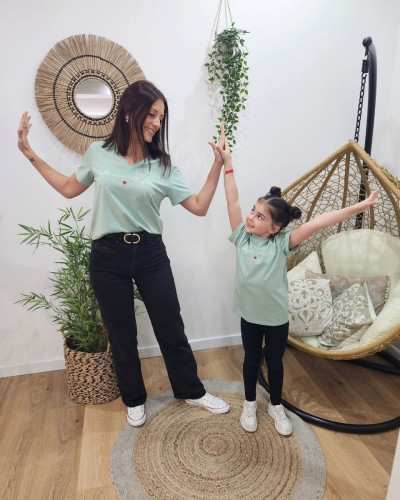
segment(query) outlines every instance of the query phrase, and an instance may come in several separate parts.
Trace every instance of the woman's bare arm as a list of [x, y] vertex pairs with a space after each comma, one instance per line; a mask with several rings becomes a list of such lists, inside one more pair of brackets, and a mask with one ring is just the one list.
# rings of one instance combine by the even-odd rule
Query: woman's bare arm
[[18, 147], [25, 157], [29, 159], [29, 160], [39, 173], [54, 189], [67, 198], [73, 198], [84, 192], [89, 187], [82, 184], [77, 180], [75, 173], [69, 177], [57, 171], [49, 165], [34, 152], [29, 143], [28, 138], [28, 134], [31, 127], [30, 118], [27, 111], [22, 115], [18, 130]]

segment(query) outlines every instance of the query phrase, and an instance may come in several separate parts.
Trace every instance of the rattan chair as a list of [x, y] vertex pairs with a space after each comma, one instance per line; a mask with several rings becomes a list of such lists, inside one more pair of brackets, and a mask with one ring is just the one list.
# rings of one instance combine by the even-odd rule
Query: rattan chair
[[[356, 141], [351, 140], [323, 162], [307, 173], [283, 191], [283, 195], [289, 203], [300, 207], [306, 215], [306, 220], [310, 220], [319, 214], [327, 211], [341, 208], [357, 202], [360, 196], [369, 195], [371, 191], [377, 188], [381, 190], [380, 203], [371, 208], [366, 212], [346, 221], [318, 232], [301, 244], [299, 250], [288, 262], [288, 269], [292, 268], [300, 262], [314, 250], [321, 256], [321, 243], [330, 236], [340, 232], [361, 229], [368, 229], [388, 233], [398, 238], [400, 233], [400, 182], [384, 168], [375, 161], [360, 147]], [[324, 351], [308, 345], [296, 338], [290, 337], [289, 342], [292, 346], [311, 354], [334, 359], [354, 359], [361, 358], [382, 350], [400, 339], [400, 322], [395, 329], [388, 331], [386, 336], [372, 345], [345, 351]]]
[[[318, 253], [323, 269], [323, 261], [321, 257], [321, 244], [330, 237], [341, 232], [361, 230], [360, 235], [367, 229], [391, 235], [397, 245], [400, 232], [400, 181], [370, 157], [355, 140], [351, 140], [321, 163], [286, 188], [281, 195], [291, 204], [300, 207], [305, 215], [297, 224], [303, 223], [327, 211], [339, 209], [354, 203], [369, 195], [371, 191], [377, 188], [381, 190], [380, 203], [354, 218], [320, 231], [301, 244], [298, 251], [288, 259], [288, 269], [292, 269], [301, 262], [314, 251]], [[326, 350], [319, 348], [317, 343], [310, 345], [299, 338], [289, 337], [289, 344], [297, 349], [309, 354], [336, 360], [355, 360], [359, 363], [396, 374], [400, 373], [398, 369], [362, 360], [360, 358], [379, 352], [400, 339], [400, 310], [399, 321], [376, 339], [372, 338], [370, 343], [360, 342], [353, 348], [342, 350]], [[308, 414], [284, 401], [284, 405], [307, 421], [329, 428], [346, 432], [378, 432], [400, 426], [400, 417], [387, 422], [363, 425], [337, 423]], [[269, 388], [260, 370], [259, 381], [268, 391]], [[398, 274], [395, 276], [400, 290], [400, 251], [399, 254]], [[338, 259], [345, 258], [339, 251]], [[357, 239], [356, 232], [351, 235]], [[396, 283], [392, 282], [391, 291]], [[363, 253], [367, 256], [368, 249]]]

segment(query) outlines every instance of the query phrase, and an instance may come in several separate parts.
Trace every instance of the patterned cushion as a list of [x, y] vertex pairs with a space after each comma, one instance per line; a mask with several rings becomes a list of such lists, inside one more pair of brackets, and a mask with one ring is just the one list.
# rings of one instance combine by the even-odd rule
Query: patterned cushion
[[314, 335], [320, 335], [332, 319], [332, 299], [329, 281], [325, 279], [296, 279], [289, 282], [289, 334], [294, 337], [298, 337]]
[[316, 273], [310, 270], [306, 270], [305, 277], [311, 279], [328, 279], [330, 283], [333, 300], [347, 288], [356, 282], [365, 281], [367, 286], [370, 297], [376, 314], [378, 315], [382, 309], [387, 299], [390, 282], [389, 276], [383, 275], [368, 277], [357, 277], [344, 275], [322, 274]]
[[376, 316], [365, 282], [355, 283], [345, 290], [333, 300], [333, 314], [332, 321], [318, 338], [318, 343], [329, 348], [336, 348], [340, 344], [342, 345], [345, 340], [351, 337], [352, 342], [357, 342], [370, 324], [375, 320]]

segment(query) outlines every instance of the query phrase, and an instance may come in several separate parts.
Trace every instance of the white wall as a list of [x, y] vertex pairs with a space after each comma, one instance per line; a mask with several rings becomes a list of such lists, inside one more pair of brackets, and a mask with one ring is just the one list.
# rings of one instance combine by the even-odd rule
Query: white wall
[[[171, 112], [170, 144], [174, 159], [193, 188], [200, 189], [213, 156], [207, 142], [213, 136], [217, 113], [211, 106], [204, 64], [219, 0], [154, 0], [150, 3], [139, 0], [120, 0], [111, 4], [103, 0], [56, 2], [23, 0], [3, 6], [0, 42], [3, 49], [1, 89], [3, 100], [0, 121], [3, 158], [3, 177], [0, 200], [1, 259], [0, 308], [0, 376], [62, 368], [62, 339], [46, 311], [30, 312], [15, 303], [20, 292], [45, 291], [54, 256], [43, 249], [32, 255], [31, 248], [19, 244], [18, 223], [37, 225], [56, 220], [58, 207], [91, 207], [92, 189], [74, 201], [65, 200], [48, 186], [16, 149], [16, 131], [21, 113], [28, 109], [32, 114], [31, 142], [36, 151], [52, 165], [66, 174], [74, 173], [80, 157], [66, 149], [45, 126], [34, 101], [34, 81], [37, 68], [49, 50], [60, 40], [79, 33], [91, 33], [105, 37], [122, 45], [137, 59], [147, 77], [167, 95]], [[378, 54], [378, 88], [373, 155], [393, 173], [399, 177], [400, 97], [399, 30], [400, 4], [397, 0], [378, 2], [372, 0], [286, 0], [229, 0], [236, 26], [251, 31], [246, 37], [250, 82], [248, 107], [242, 118], [235, 163], [244, 211], [272, 185], [286, 186], [353, 137], [359, 92], [361, 61], [364, 55], [362, 39], [372, 35]], [[227, 240], [229, 229], [221, 185], [206, 219], [196, 218], [180, 207], [171, 208], [167, 200], [163, 207], [164, 235], [172, 262], [188, 336], [195, 349], [239, 342], [239, 320], [231, 311], [234, 264], [234, 250]], [[141, 333], [140, 344], [143, 355], [154, 354], [155, 341], [146, 316], [140, 316]]]

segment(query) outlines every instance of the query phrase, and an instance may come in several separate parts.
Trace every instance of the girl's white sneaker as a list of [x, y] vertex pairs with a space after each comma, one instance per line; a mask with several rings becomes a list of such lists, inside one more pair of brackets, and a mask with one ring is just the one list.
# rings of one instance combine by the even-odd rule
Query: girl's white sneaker
[[279, 404], [280, 405], [273, 405], [269, 402], [268, 410], [268, 414], [274, 419], [275, 423], [275, 427], [278, 432], [282, 435], [290, 435], [292, 432], [292, 426], [290, 422], [285, 413], [283, 405]]
[[257, 429], [257, 418], [256, 414], [257, 408], [257, 401], [249, 401], [245, 400], [243, 405], [243, 409], [240, 421], [241, 424], [244, 429], [249, 432], [255, 432]]

